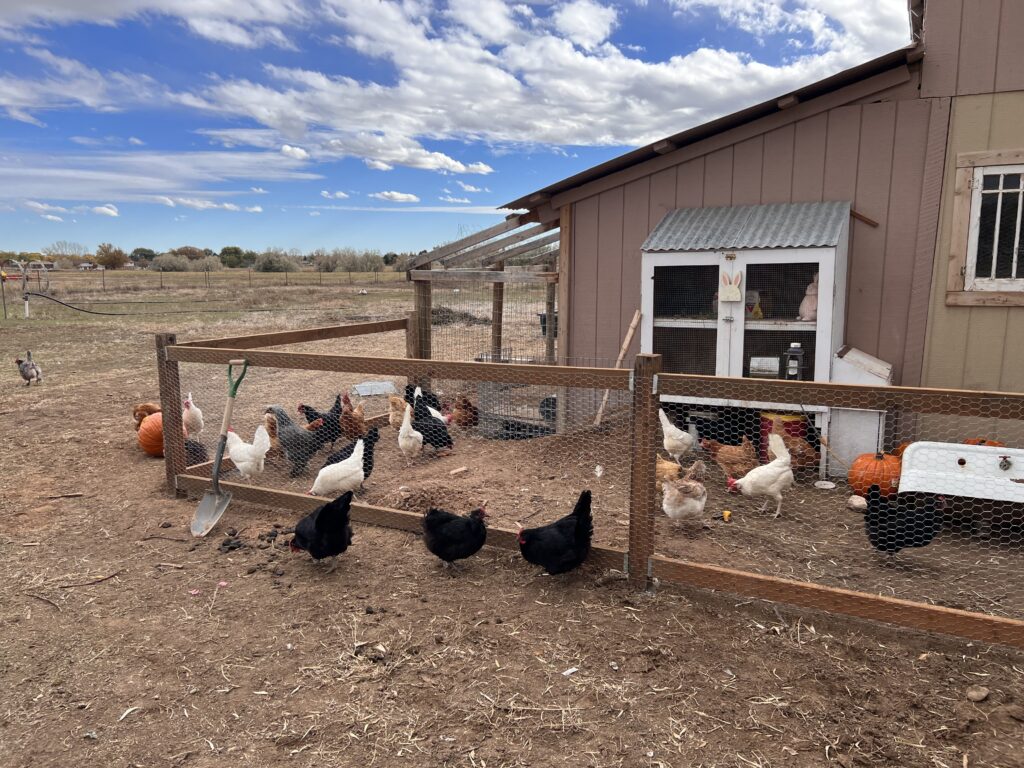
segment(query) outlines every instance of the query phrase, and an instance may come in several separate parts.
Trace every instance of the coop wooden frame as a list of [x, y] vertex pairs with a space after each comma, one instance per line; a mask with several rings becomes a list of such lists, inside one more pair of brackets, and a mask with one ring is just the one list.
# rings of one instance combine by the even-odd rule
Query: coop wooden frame
[[[437, 378], [574, 387], [584, 379], [589, 387], [633, 392], [631, 425], [632, 441], [628, 550], [594, 546], [589, 565], [624, 570], [633, 586], [646, 587], [651, 579], [785, 603], [796, 606], [1024, 649], [1024, 621], [932, 605], [660, 556], [654, 553], [653, 529], [655, 517], [653, 462], [645, 459], [657, 444], [659, 395], [706, 396], [738, 400], [772, 400], [848, 406], [854, 396], [859, 407], [881, 410], [904, 409], [924, 413], [986, 416], [1002, 408], [1024, 413], [1024, 394], [901, 387], [875, 387], [817, 382], [771, 381], [660, 373], [661, 358], [657, 355], [638, 355], [632, 370], [544, 365], [431, 361], [428, 341], [421, 330], [428, 320], [414, 311], [409, 317], [387, 321], [178, 343], [174, 334], [159, 334], [156, 341], [161, 401], [165, 415], [164, 439], [167, 486], [175, 495], [201, 494], [211, 486], [212, 462], [186, 468], [181, 416], [180, 362], [219, 364], [244, 356], [250, 366], [403, 376], [418, 380]], [[400, 330], [406, 333], [407, 358], [379, 358], [266, 350], [270, 347]], [[309, 512], [325, 500], [293, 492], [222, 482], [237, 500], [300, 512]], [[353, 520], [416, 533], [422, 529], [420, 514], [356, 502], [353, 506]], [[515, 531], [490, 527], [487, 545], [509, 550], [518, 549]], [[429, 281], [416, 283], [429, 291]], [[388, 418], [383, 415], [372, 418], [375, 423]]]

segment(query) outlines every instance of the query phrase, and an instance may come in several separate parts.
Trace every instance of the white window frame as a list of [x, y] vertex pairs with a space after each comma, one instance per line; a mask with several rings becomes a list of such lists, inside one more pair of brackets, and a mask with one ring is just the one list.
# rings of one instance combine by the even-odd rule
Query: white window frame
[[[964, 276], [964, 291], [1024, 291], [1024, 278], [997, 278], [990, 276], [980, 276], [976, 275], [977, 259], [977, 248], [979, 233], [983, 192], [983, 179], [984, 175], [1009, 174], [1021, 174], [1024, 181], [1024, 164], [1012, 164], [1008, 165], [990, 165], [974, 167], [971, 184], [970, 222]], [[1021, 189], [1017, 210], [1017, 216], [1014, 234], [1013, 274], [1018, 274], [1024, 263], [1024, 253], [1018, 248], [1024, 210], [1024, 189]], [[997, 234], [999, 229], [1002, 211], [1002, 193], [998, 193], [1000, 198], [994, 226]], [[996, 265], [995, 250], [999, 240], [994, 236], [992, 266], [993, 273]]]

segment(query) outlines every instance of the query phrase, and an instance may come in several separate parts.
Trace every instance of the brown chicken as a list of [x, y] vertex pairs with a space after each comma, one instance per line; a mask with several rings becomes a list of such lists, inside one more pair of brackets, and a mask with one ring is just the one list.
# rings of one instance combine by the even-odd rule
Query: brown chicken
[[665, 482], [677, 479], [680, 475], [682, 468], [676, 461], [664, 459], [659, 454], [656, 458], [656, 489], [661, 492]]
[[340, 421], [341, 434], [349, 440], [357, 440], [366, 436], [368, 429], [364, 417], [364, 412], [362, 403], [354, 407], [347, 392], [342, 398], [343, 406]]
[[[263, 422], [270, 438], [271, 446], [264, 458], [274, 458], [283, 456], [283, 452], [280, 445], [278, 437], [278, 425], [276, 416], [271, 411], [264, 414]], [[312, 432], [319, 428], [323, 425], [323, 419], [321, 418], [302, 426], [305, 430]]]
[[135, 404], [132, 409], [132, 414], [135, 430], [138, 431], [143, 420], [150, 415], [161, 412], [161, 408], [160, 404], [153, 402]]
[[760, 465], [754, 446], [747, 436], [743, 437], [740, 445], [726, 445], [712, 439], [701, 439], [701, 447], [708, 452], [727, 477], [735, 478], [744, 476], [750, 471]]
[[403, 419], [407, 403], [402, 397], [395, 395], [388, 395], [389, 409], [389, 424], [397, 431], [401, 429]]
[[[794, 469], [808, 467], [817, 467], [820, 462], [820, 455], [806, 439], [788, 434], [784, 429], [782, 424], [777, 418], [773, 423], [772, 432], [779, 435], [782, 439], [791, 456], [791, 467]], [[776, 458], [773, 452], [769, 448], [767, 453], [770, 460]]]
[[464, 428], [471, 428], [477, 426], [479, 422], [479, 411], [466, 396], [460, 394], [456, 396], [453, 404], [450, 409], [451, 421], [458, 426]]

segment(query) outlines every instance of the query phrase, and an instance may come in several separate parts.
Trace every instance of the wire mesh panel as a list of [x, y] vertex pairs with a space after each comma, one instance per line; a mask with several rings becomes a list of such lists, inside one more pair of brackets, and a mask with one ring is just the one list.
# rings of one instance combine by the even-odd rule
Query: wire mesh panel
[[[904, 395], [898, 390], [819, 386], [804, 382], [698, 381], [666, 376], [661, 381], [668, 424], [658, 427], [659, 510], [654, 548], [660, 556], [1016, 619], [1024, 619], [1024, 397], [941, 393]], [[674, 435], [682, 455], [669, 457], [667, 435]], [[714, 572], [707, 573], [707, 586], [714, 586]]]

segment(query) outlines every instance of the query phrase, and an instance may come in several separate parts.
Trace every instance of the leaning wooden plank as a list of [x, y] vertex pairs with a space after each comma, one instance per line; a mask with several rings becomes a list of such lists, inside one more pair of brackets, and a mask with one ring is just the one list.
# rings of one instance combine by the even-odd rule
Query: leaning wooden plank
[[519, 283], [525, 284], [548, 283], [558, 282], [558, 272], [504, 272], [485, 270], [469, 270], [455, 269], [453, 270], [412, 270], [409, 274], [412, 281], [426, 281], [452, 283], [461, 282]]
[[1024, 648], [1024, 622], [1011, 619], [893, 598], [709, 565], [655, 556], [651, 558], [653, 575], [659, 579], [759, 598], [861, 618], [885, 622], [906, 627]]
[[559, 244], [561, 233], [557, 231], [544, 236], [517, 246], [500, 251], [482, 258], [480, 264], [484, 267], [490, 266], [499, 261], [506, 261], [552, 245]]
[[[232, 501], [242, 501], [300, 513], [309, 513], [330, 499], [322, 497], [238, 483], [220, 481], [221, 487], [232, 494]], [[416, 533], [422, 530], [422, 512], [412, 512], [362, 503], [357, 500], [351, 506], [351, 517], [354, 522], [381, 526]], [[603, 547], [592, 547], [587, 564], [599, 568], [623, 568], [625, 554], [623, 550]], [[518, 531], [488, 526], [487, 545], [506, 550], [518, 551]], [[210, 478], [187, 474], [177, 476], [178, 487], [194, 494], [202, 494], [212, 486]]]
[[[632, 341], [633, 337], [641, 319], [641, 314], [640, 310], [636, 310], [633, 318], [627, 330], [615, 363], [614, 368], [620, 368]], [[594, 422], [594, 426], [600, 426], [609, 397], [610, 392], [606, 389], [604, 393]]]
[[251, 349], [272, 346], [387, 332], [405, 330], [407, 321], [405, 318], [392, 320], [310, 328], [297, 330], [193, 341], [177, 344], [181, 346], [215, 348]]
[[658, 385], [660, 395], [777, 403], [866, 409], [884, 411], [900, 409], [925, 413], [989, 417], [995, 414], [1024, 417], [1024, 393], [993, 392], [902, 387], [877, 387], [809, 381], [766, 380], [682, 374], [659, 374]]
[[[250, 367], [280, 368], [302, 370], [314, 370], [387, 376], [424, 377], [470, 381], [484, 381], [553, 386], [578, 387], [585, 381], [587, 387], [618, 390], [629, 390], [630, 371], [605, 368], [463, 362], [377, 357], [368, 357], [261, 350], [249, 350], [244, 355]], [[239, 355], [239, 350], [179, 346], [167, 347], [167, 359], [182, 362], [223, 364]]]
[[439, 246], [413, 260], [408, 268], [415, 269], [430, 263], [443, 257], [485, 241], [503, 233], [519, 227], [524, 223], [519, 215], [514, 215], [506, 218], [503, 222], [447, 244]]
[[547, 224], [538, 224], [521, 230], [498, 240], [492, 241], [480, 246], [443, 258], [441, 263], [448, 268], [468, 262], [474, 259], [494, 254], [518, 243], [535, 238], [557, 227], [557, 223], [552, 222]]

